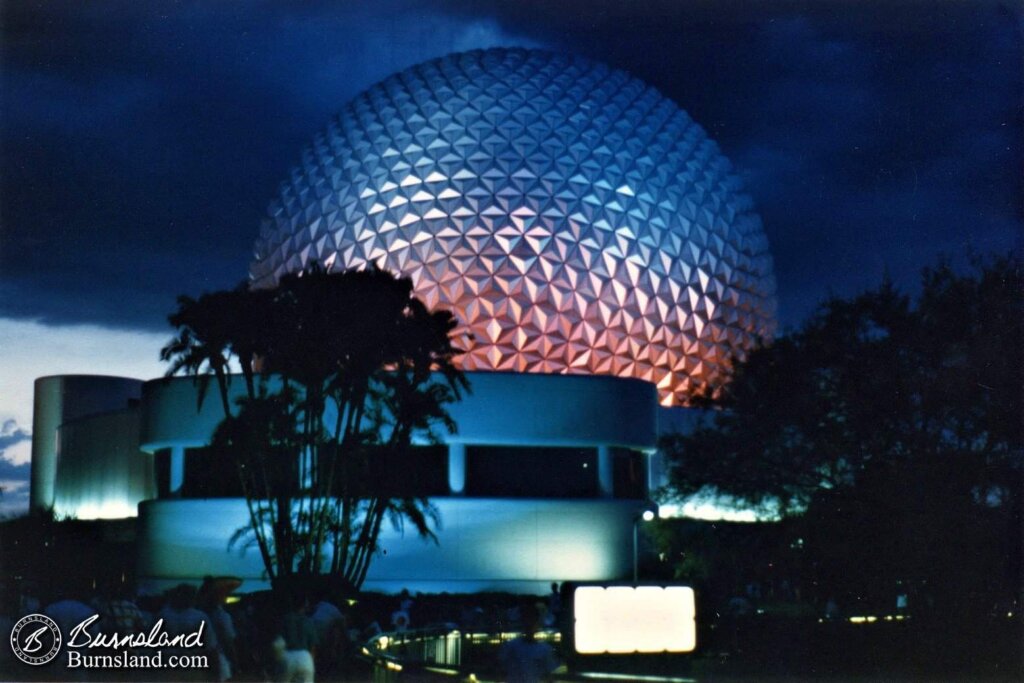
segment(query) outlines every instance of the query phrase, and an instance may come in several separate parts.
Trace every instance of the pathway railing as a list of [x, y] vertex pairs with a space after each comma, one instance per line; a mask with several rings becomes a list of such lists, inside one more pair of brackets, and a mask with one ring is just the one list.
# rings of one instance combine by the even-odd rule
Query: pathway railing
[[[522, 636], [522, 632], [508, 631], [492, 632], [464, 631], [448, 625], [398, 632], [382, 633], [370, 639], [361, 647], [361, 655], [374, 663], [374, 681], [393, 681], [412, 673], [419, 679], [435, 676], [439, 678], [482, 676], [487, 677], [498, 672], [498, 652], [502, 644]], [[561, 633], [553, 630], [537, 631], [536, 640], [556, 645], [561, 641]]]

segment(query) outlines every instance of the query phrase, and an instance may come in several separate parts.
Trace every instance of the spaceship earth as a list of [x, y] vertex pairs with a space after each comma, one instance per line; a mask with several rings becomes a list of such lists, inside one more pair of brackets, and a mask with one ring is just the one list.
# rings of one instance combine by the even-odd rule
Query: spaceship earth
[[333, 271], [377, 266], [412, 278], [416, 293], [432, 308], [450, 308], [462, 324], [462, 369], [609, 375], [639, 378], [657, 384], [662, 405], [686, 405], [694, 396], [713, 394], [727, 381], [731, 363], [774, 332], [775, 284], [769, 247], [760, 220], [719, 148], [677, 105], [629, 74], [578, 57], [525, 49], [493, 49], [449, 55], [393, 75], [354, 98], [312, 143], [271, 204], [256, 244], [250, 274], [255, 287], [273, 286], [281, 276], [317, 263]]

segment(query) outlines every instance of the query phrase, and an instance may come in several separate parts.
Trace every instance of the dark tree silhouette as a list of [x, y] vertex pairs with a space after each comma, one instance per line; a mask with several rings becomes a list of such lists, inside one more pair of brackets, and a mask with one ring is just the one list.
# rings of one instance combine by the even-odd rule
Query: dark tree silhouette
[[178, 310], [168, 317], [169, 323], [178, 330], [177, 336], [162, 349], [160, 355], [161, 360], [171, 363], [166, 376], [182, 373], [195, 376], [199, 387], [198, 400], [200, 405], [205, 399], [210, 376], [215, 377], [225, 413], [230, 412], [227, 387], [230, 373], [229, 360], [231, 352], [232, 322], [230, 313], [234, 308], [233, 303], [237, 296], [234, 292], [217, 292], [203, 295], [197, 300], [184, 295], [178, 297]]
[[[213, 451], [236, 462], [252, 523], [235, 536], [258, 546], [270, 580], [276, 584], [328, 571], [359, 588], [365, 578], [385, 518], [400, 526], [408, 522], [421, 536], [432, 538], [437, 515], [425, 498], [392, 497], [385, 486], [369, 487], [362, 480], [369, 468], [383, 481], [397, 475], [381, 468], [408, 455], [414, 438], [436, 441], [435, 426], [456, 429], [445, 409], [468, 385], [451, 362], [457, 352], [449, 339], [456, 323], [449, 312], [430, 312], [413, 294], [411, 281], [377, 270], [331, 274], [315, 269], [284, 277], [275, 290], [251, 290], [245, 286], [192, 299], [183, 296], [170, 320], [179, 334], [163, 351], [162, 357], [173, 362], [168, 375], [184, 371], [204, 382], [216, 377], [226, 416], [212, 439]], [[238, 364], [245, 381], [245, 393], [231, 409], [230, 390], [232, 364]]]
[[830, 300], [802, 327], [757, 350], [737, 367], [711, 418], [691, 436], [668, 436], [661, 445], [673, 462], [673, 487], [682, 496], [710, 487], [751, 504], [772, 503], [798, 518], [819, 575], [813, 578], [861, 596], [869, 584], [889, 589], [894, 581], [908, 582], [927, 595], [929, 604], [964, 610], [1006, 600], [1019, 590], [1022, 447], [1022, 283], [1018, 261], [1009, 257], [975, 262], [972, 271], [961, 274], [946, 264], [924, 271], [920, 296], [911, 299], [887, 283], [855, 298]]

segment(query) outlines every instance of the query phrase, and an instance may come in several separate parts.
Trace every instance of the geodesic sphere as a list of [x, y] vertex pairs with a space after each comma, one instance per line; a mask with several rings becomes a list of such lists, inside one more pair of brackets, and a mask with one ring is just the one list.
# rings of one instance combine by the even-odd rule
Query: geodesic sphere
[[334, 271], [375, 265], [412, 278], [416, 292], [431, 307], [450, 308], [472, 336], [459, 362], [464, 369], [611, 375], [640, 378], [657, 384], [664, 405], [685, 405], [690, 397], [717, 389], [726, 378], [730, 361], [773, 332], [775, 306], [772, 262], [761, 223], [718, 148], [676, 104], [628, 74], [576, 57], [519, 49], [495, 49], [450, 55], [395, 74], [353, 99], [311, 146], [271, 207], [257, 242], [251, 276], [256, 286], [273, 286], [281, 276], [316, 262]]

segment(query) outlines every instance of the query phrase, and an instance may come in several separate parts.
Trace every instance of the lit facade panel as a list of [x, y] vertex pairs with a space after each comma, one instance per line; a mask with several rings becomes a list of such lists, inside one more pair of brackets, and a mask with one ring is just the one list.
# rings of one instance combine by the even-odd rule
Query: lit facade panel
[[32, 460], [30, 506], [33, 510], [52, 508], [55, 503], [59, 461], [58, 454], [58, 431], [64, 423], [91, 415], [128, 408], [129, 402], [138, 401], [142, 385], [140, 380], [121, 377], [89, 375], [56, 375], [36, 379], [34, 385]]
[[447, 56], [392, 76], [355, 98], [312, 144], [270, 208], [255, 249], [250, 275], [257, 286], [273, 286], [283, 274], [317, 263], [334, 270], [378, 266], [413, 278], [417, 294], [433, 307], [451, 308], [464, 326], [466, 352], [459, 360], [464, 369], [634, 377], [656, 384], [662, 405], [685, 405], [691, 396], [714, 390], [724, 382], [731, 357], [743, 354], [774, 329], [775, 287], [768, 244], [759, 219], [719, 149], [679, 107], [652, 88], [624, 73], [575, 57], [521, 49], [494, 49]]
[[55, 481], [53, 511], [58, 518], [91, 519], [117, 519], [137, 516], [138, 503], [156, 496], [153, 456], [139, 450], [139, 423], [137, 406], [128, 409], [82, 418], [65, 423], [58, 429], [58, 464]]
[[[431, 499], [442, 517], [437, 543], [421, 539], [409, 528], [403, 534], [385, 523], [379, 541], [381, 552], [372, 562], [364, 588], [372, 591], [455, 592], [502, 591], [543, 595], [552, 581], [592, 581], [627, 575], [630, 570], [632, 521], [639, 504], [634, 500], [580, 500], [437, 497]], [[137, 543], [139, 590], [154, 594], [186, 580], [200, 581], [204, 575], [232, 575], [243, 579], [242, 592], [257, 590], [268, 587], [258, 550], [227, 546], [235, 531], [250, 524], [244, 499], [225, 498], [217, 499], [170, 499], [146, 501], [140, 505]]]

